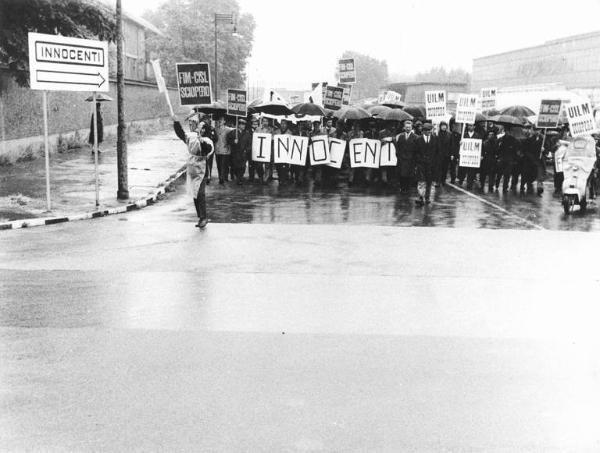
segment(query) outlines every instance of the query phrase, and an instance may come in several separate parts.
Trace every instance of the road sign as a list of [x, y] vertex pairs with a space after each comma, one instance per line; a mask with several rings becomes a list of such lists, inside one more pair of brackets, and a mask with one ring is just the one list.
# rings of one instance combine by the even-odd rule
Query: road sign
[[211, 104], [211, 96], [210, 71], [208, 63], [177, 63], [176, 65], [178, 88], [181, 105], [186, 105]]
[[244, 90], [228, 89], [227, 94], [227, 115], [246, 117], [247, 115], [247, 92]]
[[109, 91], [108, 70], [108, 43], [99, 41], [29, 32], [28, 36], [30, 76], [30, 88], [36, 90], [67, 91]]
[[356, 70], [355, 63], [353, 58], [349, 59], [341, 59], [338, 61], [339, 67], [339, 83], [356, 83]]

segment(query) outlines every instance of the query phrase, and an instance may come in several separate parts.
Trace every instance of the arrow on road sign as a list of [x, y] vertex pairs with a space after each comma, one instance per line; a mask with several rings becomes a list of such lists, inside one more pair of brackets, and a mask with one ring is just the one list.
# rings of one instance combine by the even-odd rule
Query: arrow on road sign
[[[36, 82], [44, 82], [79, 85], [87, 85], [101, 87], [106, 80], [99, 72], [94, 73], [65, 71], [43, 70], [36, 70]], [[70, 80], [66, 80], [64, 75], [68, 75]]]

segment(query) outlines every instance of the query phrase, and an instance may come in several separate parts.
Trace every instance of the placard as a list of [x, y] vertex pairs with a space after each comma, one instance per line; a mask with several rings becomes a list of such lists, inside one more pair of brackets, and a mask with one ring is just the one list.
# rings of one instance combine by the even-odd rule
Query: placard
[[380, 160], [381, 144], [380, 140], [368, 139], [361, 138], [363, 139], [352, 139], [349, 144], [350, 162], [352, 168], [362, 167], [371, 168], [378, 168]]
[[306, 165], [307, 156], [308, 152], [308, 145], [309, 141], [308, 137], [294, 136], [290, 136], [289, 163], [293, 165], [304, 166]]
[[581, 103], [572, 103], [567, 105], [566, 109], [571, 135], [574, 137], [588, 135], [595, 132], [597, 129], [593, 116], [593, 111], [588, 101]]
[[315, 165], [327, 165], [330, 161], [330, 155], [328, 139], [328, 135], [321, 135], [317, 136], [313, 136], [310, 141], [309, 152], [310, 164], [314, 166]]
[[482, 88], [480, 92], [481, 106], [482, 111], [489, 110], [496, 107], [496, 102], [497, 88]]
[[252, 142], [252, 160], [257, 162], [266, 163], [270, 163], [271, 158], [272, 144], [272, 134], [266, 133], [262, 133], [254, 132]]
[[432, 120], [435, 124], [445, 120], [447, 115], [446, 108], [446, 90], [438, 90], [436, 91], [425, 91], [425, 96], [426, 118]]
[[347, 142], [339, 139], [329, 137], [329, 143], [330, 161], [327, 165], [334, 168], [340, 169], [342, 164], [345, 152]]
[[343, 96], [344, 90], [343, 88], [330, 85], [326, 87], [325, 96], [323, 100], [323, 107], [333, 110], [339, 110], [342, 106]]
[[338, 86], [344, 89], [343, 97], [342, 101], [342, 105], [349, 105], [350, 103], [351, 96], [352, 90], [352, 85], [350, 84], [339, 83]]
[[401, 99], [401, 94], [390, 90], [386, 90], [379, 93], [378, 98], [378, 104], [395, 105], [399, 105], [399, 106], [403, 105]]
[[387, 166], [391, 166], [395, 167], [397, 164], [397, 159], [396, 148], [391, 138], [382, 140], [381, 146], [380, 157], [380, 161], [379, 166], [382, 167]]
[[210, 70], [208, 63], [177, 63], [176, 66], [178, 89], [181, 105], [190, 105], [211, 104], [211, 93]]
[[339, 65], [339, 83], [356, 83], [356, 70], [355, 63], [353, 58], [349, 59], [340, 59], [338, 63]]
[[278, 134], [273, 136], [273, 141], [274, 163], [279, 164], [289, 164], [289, 155], [291, 144], [291, 140], [292, 136], [289, 134]]
[[480, 167], [482, 147], [482, 139], [477, 139], [463, 138], [460, 144], [460, 155], [459, 166], [463, 167], [478, 168]]
[[227, 114], [233, 116], [247, 117], [247, 94], [246, 90], [228, 89], [227, 92]]
[[476, 95], [459, 95], [457, 103], [457, 108], [455, 121], [458, 123], [470, 124], [474, 124], [477, 112], [478, 96]]

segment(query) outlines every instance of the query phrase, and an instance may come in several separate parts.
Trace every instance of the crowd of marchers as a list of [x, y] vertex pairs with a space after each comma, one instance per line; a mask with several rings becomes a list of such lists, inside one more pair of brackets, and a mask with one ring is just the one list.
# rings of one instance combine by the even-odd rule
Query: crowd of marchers
[[[417, 193], [416, 204], [421, 206], [431, 202], [432, 188], [449, 183], [464, 186], [468, 190], [514, 192], [525, 194], [542, 193], [547, 170], [561, 141], [569, 137], [568, 127], [545, 136], [531, 125], [511, 126], [490, 122], [484, 122], [463, 126], [452, 121], [434, 126], [428, 122], [407, 120], [402, 122], [374, 120], [337, 121], [327, 116], [321, 121], [292, 123], [284, 119], [278, 120], [265, 117], [252, 117], [247, 121], [241, 117], [236, 124], [224, 117], [214, 119], [194, 113], [187, 118], [190, 130], [198, 132], [203, 141], [210, 142], [212, 149], [204, 153], [205, 162], [202, 177], [205, 184], [211, 183], [215, 163], [219, 184], [236, 183], [241, 186], [248, 183], [304, 184], [311, 182], [319, 186], [335, 186], [346, 183], [350, 186], [382, 185], [396, 187], [403, 194]], [[347, 151], [341, 169], [320, 165], [263, 164], [252, 160], [253, 133], [286, 134], [310, 137], [324, 135], [348, 141], [357, 138], [368, 138], [394, 142], [398, 164], [394, 167], [366, 168], [351, 168]], [[482, 150], [479, 168], [459, 166], [459, 151], [462, 138], [482, 139]], [[554, 188], [559, 192], [562, 184], [561, 173], [554, 171]], [[175, 117], [177, 134], [185, 141], [180, 123]], [[207, 216], [201, 211], [198, 218]]]

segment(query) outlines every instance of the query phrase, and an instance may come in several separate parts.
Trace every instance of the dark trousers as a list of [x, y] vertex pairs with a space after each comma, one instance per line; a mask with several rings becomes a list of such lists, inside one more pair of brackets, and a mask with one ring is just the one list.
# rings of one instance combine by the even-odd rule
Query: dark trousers
[[219, 181], [223, 181], [228, 179], [230, 166], [230, 155], [218, 154], [216, 156], [218, 176], [219, 176]]
[[478, 168], [462, 167], [459, 166], [458, 171], [458, 175], [459, 183], [462, 184], [466, 176], [467, 182], [467, 188], [472, 188], [474, 182], [476, 178], [477, 173], [479, 170]]
[[256, 174], [257, 174], [259, 179], [262, 181], [264, 173], [264, 164], [260, 162], [253, 161], [250, 155], [248, 160], [249, 174], [249, 181], [254, 181], [255, 175]]
[[207, 219], [206, 204], [206, 195], [205, 191], [206, 185], [206, 175], [203, 179], [195, 198], [194, 199], [194, 205], [196, 210], [197, 216], [200, 220]]
[[287, 164], [275, 164], [276, 166], [277, 173], [279, 184], [286, 183], [288, 182], [289, 178], [289, 165]]
[[214, 156], [214, 152], [212, 155], [207, 158], [206, 172], [206, 176], [207, 176], [209, 181], [210, 181], [212, 173]]
[[554, 184], [554, 188], [556, 192], [560, 193], [562, 190], [562, 186], [564, 179], [564, 172], [556, 172], [555, 170], [553, 180]]
[[[496, 187], [498, 187], [501, 179], [503, 179], [503, 191], [508, 190], [509, 180], [514, 173], [513, 168], [515, 166], [513, 162], [501, 162], [499, 166], [498, 171], [496, 177]], [[516, 188], [516, 181], [514, 186]]]
[[488, 183], [489, 191], [492, 192], [494, 187], [496, 174], [496, 168], [492, 165], [482, 165], [480, 173], [480, 185], [482, 192], [486, 182], [486, 178], [488, 179]]
[[454, 183], [456, 178], [456, 161], [449, 156], [444, 158], [442, 162], [441, 175], [440, 182], [445, 182], [447, 177], [448, 173], [450, 174], [451, 182]]
[[410, 192], [411, 182], [412, 182], [412, 178], [408, 176], [400, 176], [399, 178], [399, 182], [400, 188], [402, 192], [406, 193]]
[[[523, 164], [522, 160], [519, 160], [513, 165], [511, 175], [511, 183], [510, 185], [512, 190], [516, 190], [519, 180], [519, 176], [523, 175]], [[521, 187], [523, 187], [524, 180], [522, 176]]]

